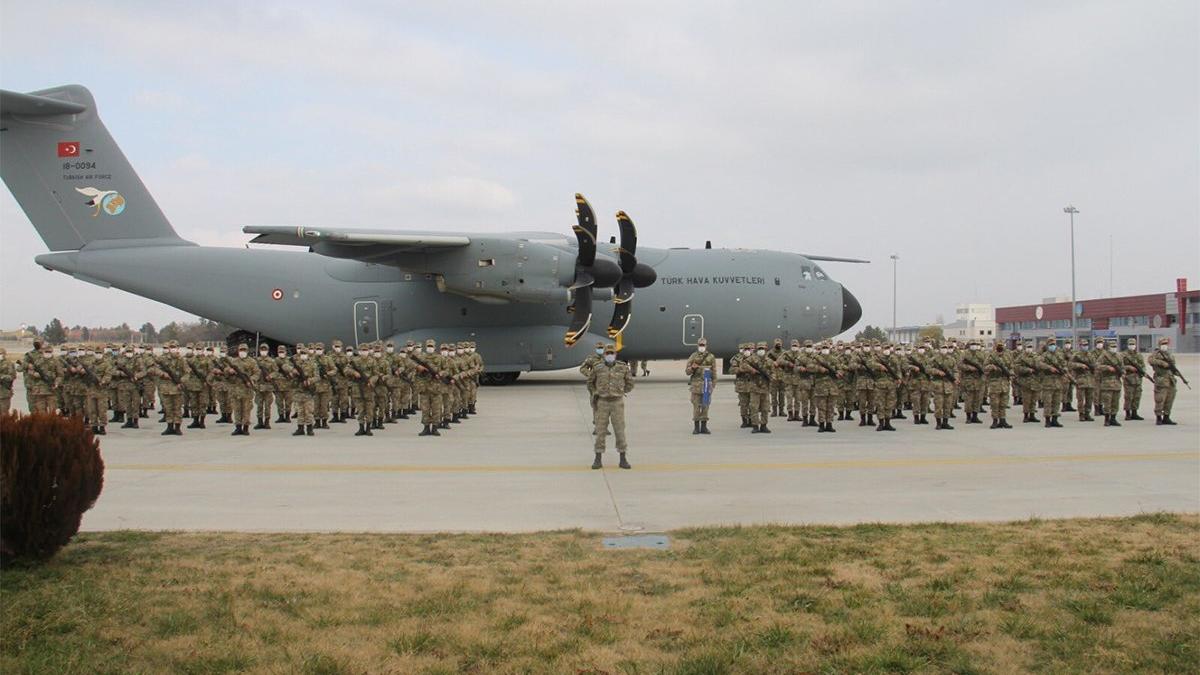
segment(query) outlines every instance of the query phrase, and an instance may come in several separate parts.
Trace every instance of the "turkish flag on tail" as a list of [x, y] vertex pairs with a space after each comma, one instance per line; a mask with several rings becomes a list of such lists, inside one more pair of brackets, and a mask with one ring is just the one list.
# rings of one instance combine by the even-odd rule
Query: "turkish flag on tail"
[[58, 157], [78, 157], [80, 154], [80, 145], [78, 141], [68, 141], [64, 142], [59, 142], [57, 148]]

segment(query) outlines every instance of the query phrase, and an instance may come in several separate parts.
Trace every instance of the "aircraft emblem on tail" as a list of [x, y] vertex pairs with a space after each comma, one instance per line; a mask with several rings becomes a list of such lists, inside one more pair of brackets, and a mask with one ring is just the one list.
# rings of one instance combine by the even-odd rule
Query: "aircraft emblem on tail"
[[120, 215], [125, 210], [126, 200], [120, 193], [114, 190], [103, 191], [93, 187], [75, 188], [79, 193], [91, 198], [85, 204], [97, 208], [91, 215], [96, 218], [102, 210], [107, 214], [114, 216]]

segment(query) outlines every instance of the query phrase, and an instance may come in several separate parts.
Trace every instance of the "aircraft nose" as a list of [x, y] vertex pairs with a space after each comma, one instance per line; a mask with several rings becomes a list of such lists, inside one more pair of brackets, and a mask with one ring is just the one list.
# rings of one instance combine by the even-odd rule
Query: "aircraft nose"
[[857, 299], [842, 285], [843, 308], [842, 309], [842, 320], [840, 332], [844, 332], [856, 324], [861, 317], [862, 313], [862, 309]]

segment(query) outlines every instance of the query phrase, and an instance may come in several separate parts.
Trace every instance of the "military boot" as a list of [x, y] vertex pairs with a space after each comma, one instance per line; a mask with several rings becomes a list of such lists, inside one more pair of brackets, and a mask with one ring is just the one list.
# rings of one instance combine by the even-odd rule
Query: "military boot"
[[126, 429], [131, 428], [135, 428], [134, 422], [137, 418], [131, 415], [128, 420], [123, 424], [122, 423], [121, 428]]
[[698, 421], [694, 421], [693, 426], [693, 430], [692, 435], [696, 435], [700, 434], [700, 422]]
[[753, 424], [751, 433], [757, 434], [760, 433], [760, 426], [756, 424]]
[[368, 431], [366, 429], [364, 424], [360, 422], [358, 426], [358, 431], [355, 432], [354, 436], [363, 436], [368, 435]]
[[294, 436], [304, 436], [305, 432], [304, 425], [298, 424], [296, 430], [291, 434]]
[[883, 426], [883, 431], [896, 431], [895, 427], [891, 424], [891, 420], [889, 419], [884, 421]]
[[1063, 425], [1059, 421], [1059, 415], [1054, 415], [1051, 427], [1052, 426], [1058, 428], [1063, 428]]
[[943, 429], [948, 430], [953, 430], [954, 428], [950, 423], [948, 418], [943, 418]]
[[1075, 408], [1068, 402], [1063, 404], [1062, 411], [1065, 412], [1076, 412]]
[[994, 429], [1001, 428], [999, 424], [999, 419], [995, 418], [993, 418], [991, 424], [989, 428]]
[[217, 424], [224, 424], [231, 423], [232, 421], [229, 416], [228, 412], [226, 412], [221, 414], [217, 420]]
[[762, 433], [773, 433], [769, 429], [766, 423], [763, 423], [759, 428], [759, 432]]
[[1131, 411], [1131, 415], [1130, 419], [1134, 421], [1142, 421], [1145, 419], [1138, 414], [1137, 410]]
[[602, 460], [602, 453], [596, 452], [594, 458], [594, 460], [591, 466], [592, 470], [600, 469], [603, 467]]
[[314, 426], [312, 425], [307, 425], [305, 431], [307, 436], [314, 436]]
[[468, 412], [473, 415], [477, 414], [476, 408], [476, 404], [475, 403], [471, 403], [468, 407]]
[[908, 419], [903, 413], [902, 409], [898, 408], [893, 413], [892, 419]]
[[166, 428], [162, 431], [160, 435], [166, 436], [167, 435], [173, 435], [173, 428], [172, 430], [173, 424], [167, 424]]
[[705, 435], [710, 434], [707, 424], [707, 420], [700, 422], [700, 434]]
[[869, 418], [866, 414], [860, 413], [860, 417], [858, 426], [862, 427], [868, 425]]
[[[618, 466], [622, 469], [631, 469], [632, 467], [627, 460], [625, 452], [620, 452], [618, 457], [620, 457]], [[765, 425], [764, 428], [765, 431]]]
[[742, 417], [742, 421], [740, 429], [741, 428], [748, 428], [752, 426], [748, 417]]
[[160, 417], [158, 421], [162, 423], [166, 422], [166, 418], [165, 411], [160, 415]]
[[1117, 421], [1117, 416], [1114, 412], [1113, 414], [1107, 415], [1111, 421], [1111, 425], [1116, 427], [1123, 426]]
[[260, 430], [266, 428], [262, 417], [259, 416], [254, 427], [255, 430]]
[[826, 432], [833, 433], [837, 431], [831, 421], [826, 423]]
[[827, 427], [829, 423], [821, 422], [818, 425], [818, 433], [825, 433], [828, 431]]
[[176, 436], [182, 436], [181, 425], [180, 423], [173, 423], [173, 430], [172, 434]]
[[193, 416], [191, 424], [187, 425], [189, 429], [193, 429], [200, 428], [200, 421], [199, 417]]

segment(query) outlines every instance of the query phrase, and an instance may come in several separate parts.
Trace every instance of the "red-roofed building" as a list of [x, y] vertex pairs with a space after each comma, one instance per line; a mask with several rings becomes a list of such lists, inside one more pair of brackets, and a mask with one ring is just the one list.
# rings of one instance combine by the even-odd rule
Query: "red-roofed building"
[[[1077, 331], [1081, 338], [1102, 337], [1118, 341], [1122, 347], [1130, 337], [1137, 339], [1139, 351], [1151, 350], [1163, 336], [1169, 338], [1174, 352], [1200, 352], [1200, 290], [1187, 291], [1184, 284], [1179, 292], [1085, 300], [1077, 302]], [[997, 335], [1011, 342], [1018, 340], [1034, 340], [1038, 346], [1049, 340], [1063, 342], [1071, 337], [1071, 303], [1059, 301], [1009, 307], [998, 307], [996, 311]]]

